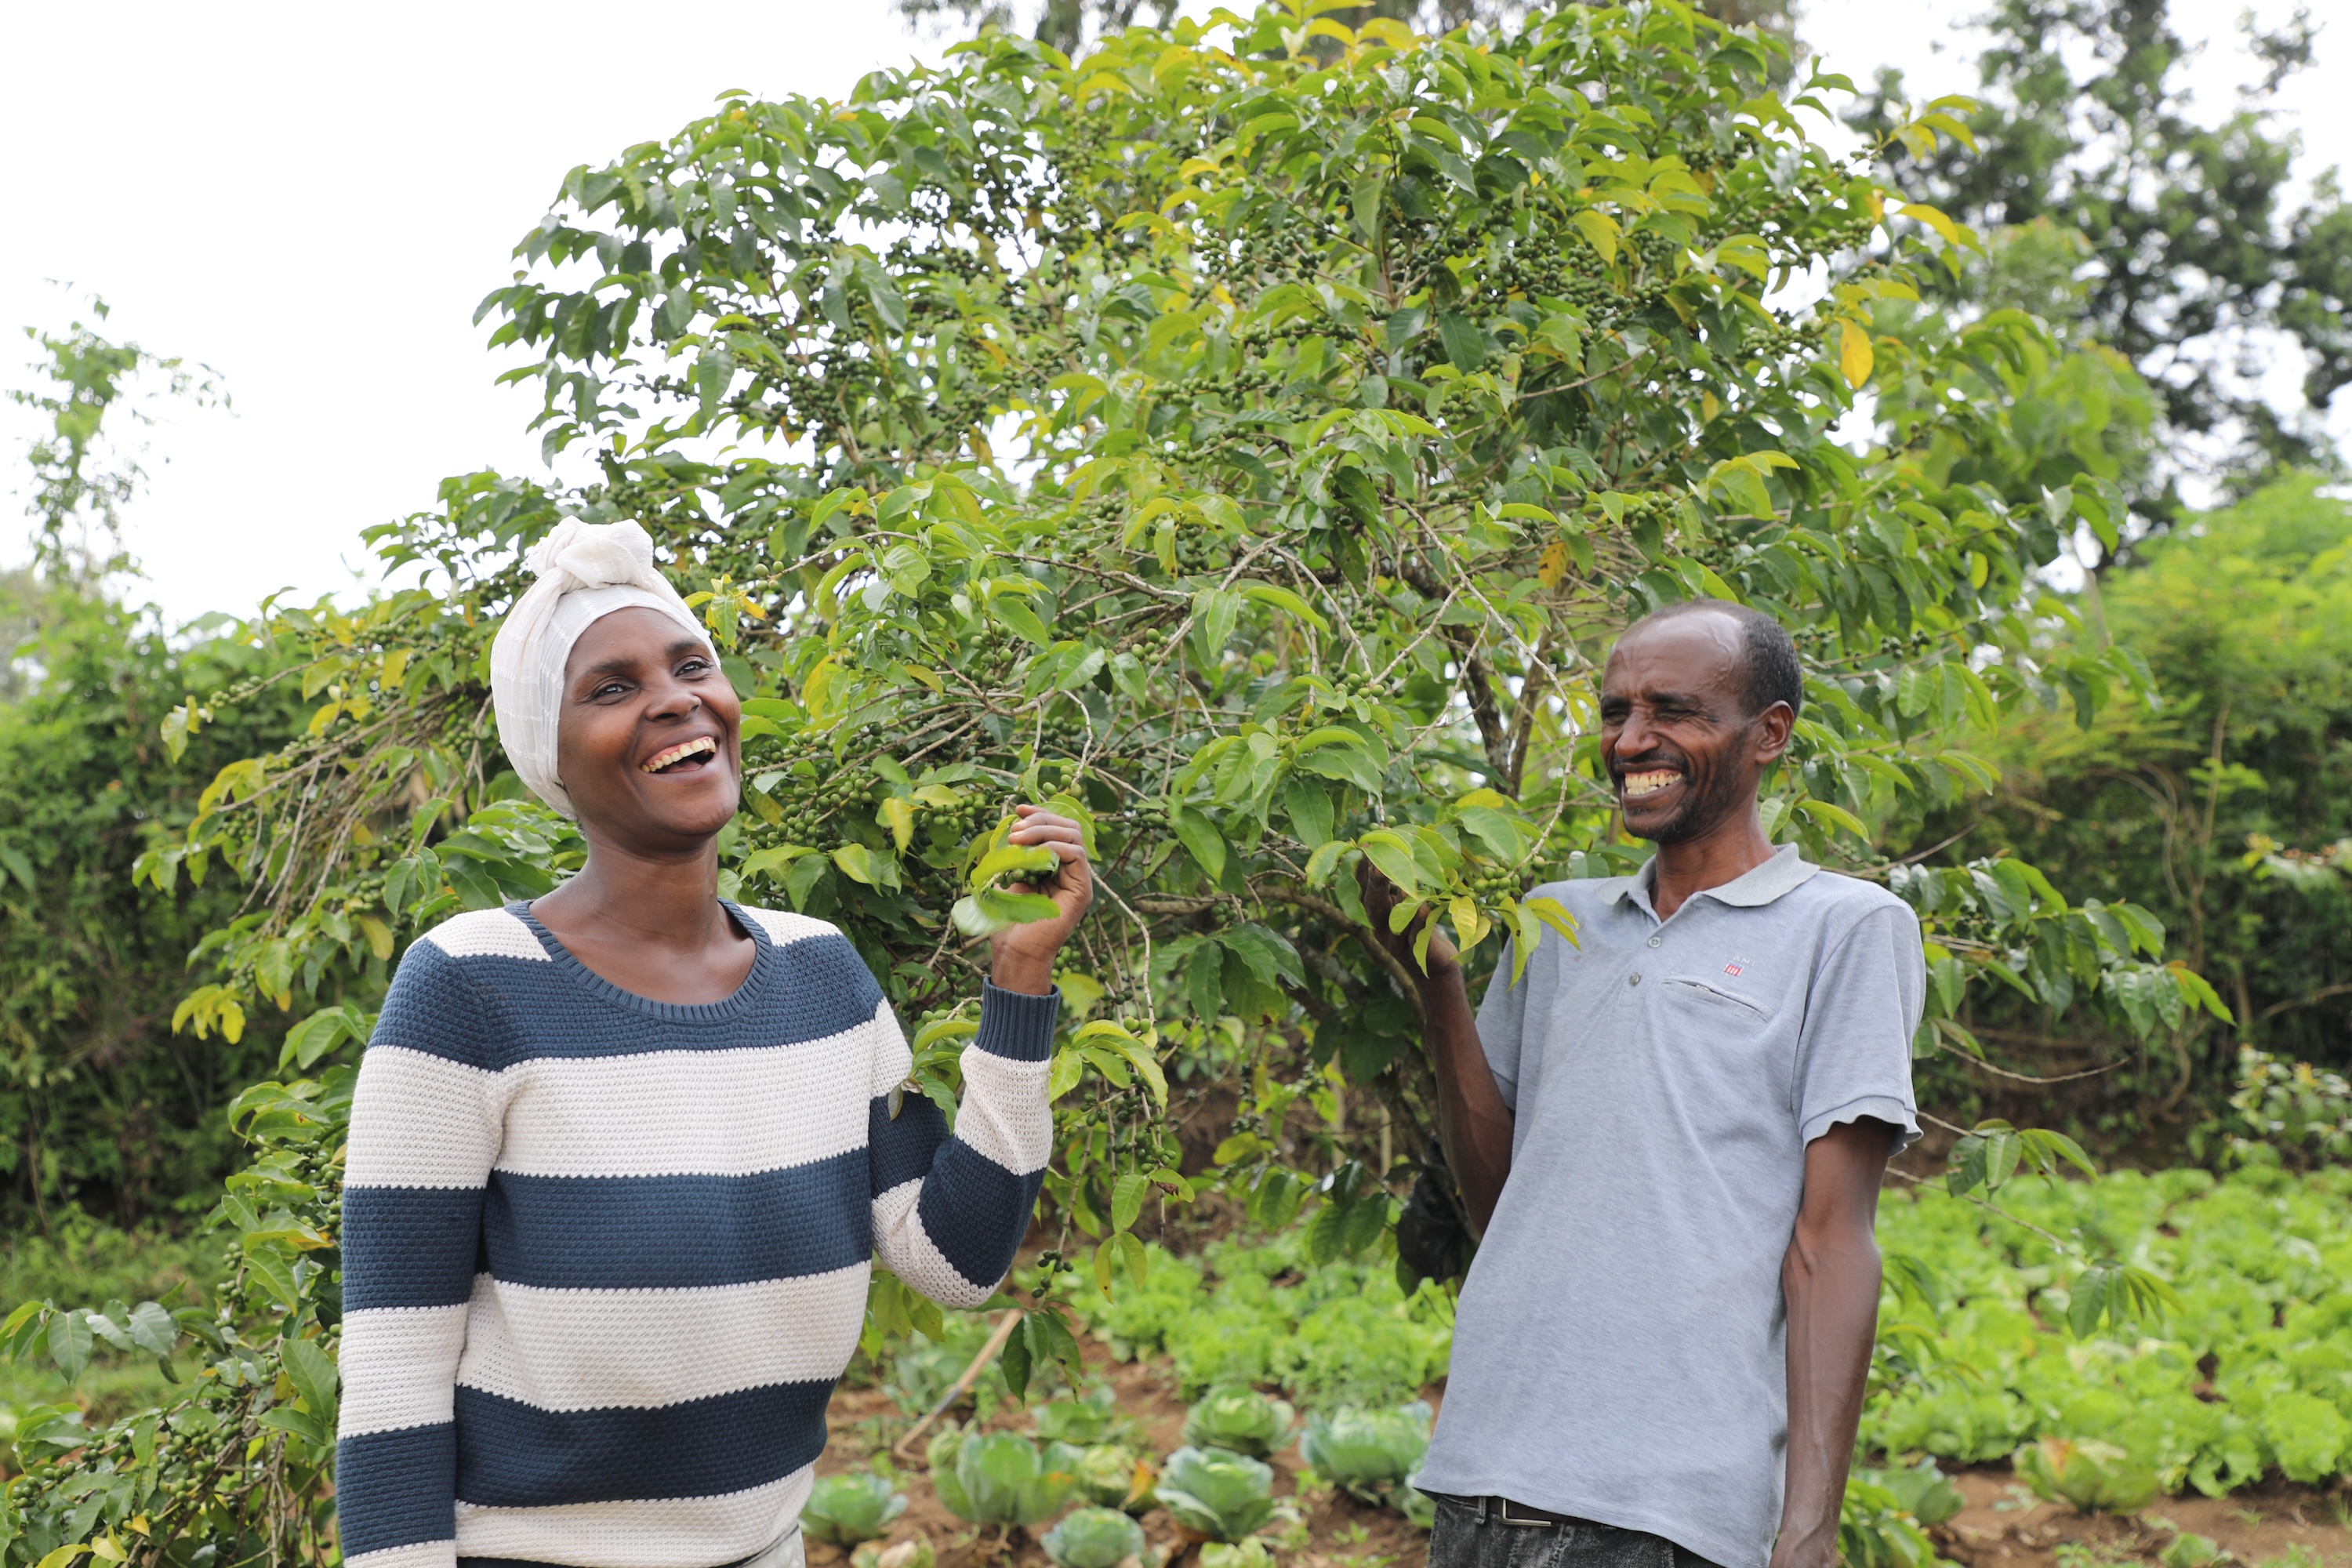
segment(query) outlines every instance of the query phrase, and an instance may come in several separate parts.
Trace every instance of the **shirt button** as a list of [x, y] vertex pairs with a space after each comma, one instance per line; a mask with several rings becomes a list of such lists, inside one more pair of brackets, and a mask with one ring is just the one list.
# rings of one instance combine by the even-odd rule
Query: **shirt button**
[[1629, 985], [1638, 985], [1641, 982], [1642, 976], [1639, 972], [1633, 972], [1628, 975]]
[[1648, 946], [1654, 949], [1658, 948], [1662, 942], [1662, 937], [1654, 935], [1648, 940]]

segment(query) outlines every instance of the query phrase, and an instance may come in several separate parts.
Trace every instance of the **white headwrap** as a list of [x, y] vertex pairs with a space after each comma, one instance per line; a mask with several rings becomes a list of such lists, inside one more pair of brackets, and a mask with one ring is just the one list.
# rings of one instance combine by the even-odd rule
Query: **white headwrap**
[[557, 738], [568, 656], [578, 638], [593, 622], [618, 610], [640, 606], [663, 613], [708, 646], [709, 636], [653, 561], [652, 541], [641, 525], [629, 519], [602, 525], [574, 520], [564, 521], [539, 545], [530, 561], [538, 579], [518, 600], [496, 636], [491, 651], [490, 676], [500, 742], [520, 778], [544, 802], [569, 818], [577, 815], [557, 775]]

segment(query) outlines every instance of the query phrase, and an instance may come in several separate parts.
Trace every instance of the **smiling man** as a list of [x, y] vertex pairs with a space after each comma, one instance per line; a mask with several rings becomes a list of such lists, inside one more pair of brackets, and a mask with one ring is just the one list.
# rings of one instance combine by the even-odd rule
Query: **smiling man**
[[[1835, 1566], [1840, 1508], [1874, 1332], [1881, 1269], [1872, 1228], [1885, 1160], [1917, 1131], [1907, 1063], [1926, 986], [1921, 939], [1909, 909], [1878, 886], [1823, 871], [1767, 838], [1756, 800], [1760, 780], [1786, 751], [1802, 699], [1798, 654], [1782, 626], [1748, 607], [1701, 600], [1653, 615], [1622, 636], [1603, 672], [1601, 750], [1627, 831], [1658, 846], [1638, 875], [1549, 885], [1577, 921], [1577, 944], [1546, 932], [1515, 986], [1505, 957], [1474, 1020], [1452, 946], [1433, 936], [1422, 995], [1427, 1039], [1439, 1070], [1443, 1142], [1482, 1241], [1460, 1300], [1448, 1389], [1421, 1484], [1439, 1500], [1431, 1568]], [[1394, 890], [1367, 878], [1378, 930]], [[1392, 940], [1410, 965], [1411, 928]]]

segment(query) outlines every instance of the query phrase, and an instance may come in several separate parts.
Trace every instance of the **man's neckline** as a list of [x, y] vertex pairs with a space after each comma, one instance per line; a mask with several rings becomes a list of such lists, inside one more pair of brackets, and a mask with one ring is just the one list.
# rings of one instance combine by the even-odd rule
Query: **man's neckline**
[[[1763, 907], [1776, 901], [1818, 874], [1821, 867], [1803, 860], [1796, 844], [1780, 846], [1769, 858], [1727, 882], [1696, 890], [1685, 903], [1702, 897], [1736, 908]], [[1656, 920], [1654, 902], [1657, 861], [1654, 854], [1629, 879], [1619, 899], [1632, 900]]]

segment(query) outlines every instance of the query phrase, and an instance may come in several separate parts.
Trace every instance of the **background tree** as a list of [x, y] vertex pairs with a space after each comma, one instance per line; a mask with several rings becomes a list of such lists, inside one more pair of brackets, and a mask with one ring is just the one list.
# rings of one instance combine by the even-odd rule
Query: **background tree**
[[[1174, 0], [1045, 0], [1038, 8], [1032, 36], [1067, 57], [1075, 57], [1088, 41], [1140, 23], [1168, 26], [1180, 9]], [[1352, 30], [1373, 19], [1394, 20], [1430, 33], [1442, 34], [1475, 22], [1497, 26], [1522, 18], [1535, 7], [1517, 0], [1332, 0], [1317, 12]], [[894, 0], [899, 12], [913, 26], [948, 24], [975, 34], [985, 28], [1012, 29], [1021, 26], [1026, 16], [1009, 0]], [[1792, 0], [1705, 0], [1696, 9], [1735, 26], [1753, 26], [1793, 43]], [[1785, 68], [1774, 68], [1775, 82], [1785, 79]]]
[[2341, 1068], [2352, 1063], [2343, 1043], [2352, 1005], [2347, 800], [2352, 785], [2344, 737], [2352, 721], [2352, 580], [2347, 574], [2352, 510], [2308, 475], [2280, 481], [2228, 510], [2200, 515], [2196, 530], [2145, 542], [2132, 568], [2111, 574], [2052, 623], [2052, 642], [2128, 647], [2147, 661], [2164, 704], [2115, 703], [2086, 727], [2048, 714], [2019, 718], [1985, 747], [2003, 773], [2000, 790], [1927, 826], [1926, 844], [1948, 837], [2011, 845], [2072, 887], [2146, 906], [2166, 923], [2185, 960], [2210, 978], [2230, 1001], [2237, 1026], [2196, 1018], [2161, 1033], [2146, 1058], [2098, 1030], [2063, 1026], [2015, 996], [1982, 1013], [1983, 1025], [2010, 1041], [2012, 1059], [2054, 1074], [2121, 1059], [2124, 1068], [2071, 1089], [2087, 1131], [2170, 1143], [2223, 1109], [2242, 1041], [2286, 1058]]
[[[2158, 522], [2179, 517], [2183, 478], [2218, 479], [2241, 489], [2286, 464], [2334, 462], [2315, 415], [2352, 375], [2352, 340], [2344, 313], [2352, 298], [2352, 220], [2330, 170], [2299, 205], [2293, 196], [2296, 144], [2274, 127], [2275, 96], [2288, 75], [2311, 64], [2314, 26], [2306, 11], [2279, 28], [2248, 35], [2265, 75], [2242, 89], [2238, 106], [2210, 126], [2193, 113], [2183, 76], [2191, 51], [2172, 26], [2166, 0], [2000, 0], [1979, 23], [1992, 37], [1980, 59], [1982, 109], [1969, 117], [1976, 149], [1887, 135], [1905, 111], [1901, 73], [1885, 71], [1848, 119], [1883, 145], [1889, 177], [1962, 221], [1998, 237], [1989, 273], [1937, 283], [1948, 301], [2013, 290], [2070, 307], [2046, 318], [2073, 342], [2105, 343], [2126, 357], [2160, 397], [2156, 462], [2132, 489], [2133, 504]], [[2302, 408], [2281, 416], [2252, 385], [2272, 355], [2289, 343], [2307, 356]]]
[[242, 893], [229, 879], [188, 878], [163, 898], [141, 896], [129, 875], [141, 854], [184, 833], [212, 773], [282, 727], [292, 710], [266, 698], [184, 755], [169, 758], [157, 726], [188, 693], [232, 687], [273, 667], [269, 654], [214, 625], [173, 639], [155, 612], [122, 603], [121, 514], [142, 479], [135, 453], [112, 437], [109, 419], [151, 420], [144, 400], [213, 396], [194, 373], [77, 322], [62, 334], [31, 333], [43, 351], [40, 383], [11, 397], [48, 416], [50, 428], [29, 447], [35, 566], [0, 581], [0, 1168], [9, 1175], [7, 1215], [15, 1223], [47, 1226], [60, 1205], [84, 1205], [122, 1226], [212, 1204], [208, 1190], [236, 1160], [220, 1110], [273, 1058], [268, 1042], [179, 1035], [171, 1025], [192, 949], [235, 917]]

